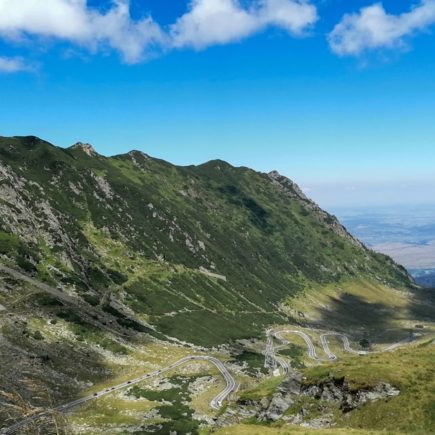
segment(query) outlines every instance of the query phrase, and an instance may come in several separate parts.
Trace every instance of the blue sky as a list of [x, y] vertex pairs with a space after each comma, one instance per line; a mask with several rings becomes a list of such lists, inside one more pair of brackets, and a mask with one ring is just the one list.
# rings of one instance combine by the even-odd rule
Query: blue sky
[[[197, 0], [193, 2], [168, 0], [97, 1], [71, 0], [23, 1], [0, 0], [0, 56], [1, 136], [34, 134], [61, 146], [68, 146], [79, 140], [89, 142], [102, 154], [111, 155], [137, 149], [178, 164], [199, 163], [216, 158], [264, 171], [275, 169], [295, 180], [322, 205], [331, 208], [349, 204], [435, 203], [435, 79], [435, 1], [386, 1], [377, 5], [370, 1], [325, 0], [321, 1], [273, 0]], [[220, 16], [213, 8], [220, 2], [225, 10]]]

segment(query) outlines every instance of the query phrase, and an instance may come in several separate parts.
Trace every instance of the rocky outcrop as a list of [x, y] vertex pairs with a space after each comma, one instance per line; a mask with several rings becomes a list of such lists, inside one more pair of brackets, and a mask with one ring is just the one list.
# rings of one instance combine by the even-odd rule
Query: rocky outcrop
[[27, 180], [19, 175], [10, 167], [0, 161], [0, 212], [2, 227], [15, 234], [26, 243], [36, 244], [42, 240], [49, 246], [54, 246], [58, 247], [57, 256], [67, 267], [71, 268], [73, 263], [78, 257], [75, 251], [74, 235], [67, 232], [65, 228], [70, 223], [71, 219], [54, 208], [48, 199], [46, 190], [35, 181]]
[[91, 144], [87, 143], [78, 142], [70, 147], [73, 149], [78, 149], [82, 151], [86, 154], [91, 157], [97, 155], [97, 153]]
[[[332, 378], [318, 384], [307, 384], [300, 373], [294, 373], [281, 383], [276, 392], [269, 398], [265, 397], [259, 401], [243, 401], [239, 403], [240, 407], [236, 414], [233, 409], [232, 415], [222, 416], [220, 423], [230, 421], [234, 424], [238, 413], [242, 419], [248, 415], [256, 417], [258, 421], [271, 422], [281, 420], [306, 427], [315, 428], [328, 427], [334, 425], [334, 418], [331, 409], [337, 409], [344, 413], [348, 413], [370, 401], [383, 400], [399, 395], [400, 391], [389, 384], [382, 382], [372, 387], [357, 389], [351, 387], [345, 378]], [[312, 414], [315, 409], [315, 415]]]
[[305, 195], [298, 185], [288, 178], [282, 175], [277, 171], [273, 171], [267, 174], [267, 175], [276, 186], [289, 197], [299, 200], [305, 209], [314, 213], [321, 223], [325, 224], [338, 235], [344, 238], [356, 246], [361, 248], [365, 248], [363, 244], [358, 240], [354, 238], [338, 220], [335, 216], [331, 215], [322, 209]]
[[400, 394], [400, 391], [389, 384], [385, 383], [380, 383], [372, 388], [362, 389], [352, 389], [343, 377], [340, 379], [332, 379], [318, 385], [313, 385], [306, 388], [302, 394], [313, 398], [335, 404], [345, 413], [357, 408], [367, 402], [382, 399], [386, 399]]
[[278, 171], [275, 170], [268, 173], [269, 177], [275, 185], [276, 185], [289, 196], [294, 198], [299, 199], [306, 203], [314, 204], [303, 192], [297, 184], [290, 179], [280, 174]]

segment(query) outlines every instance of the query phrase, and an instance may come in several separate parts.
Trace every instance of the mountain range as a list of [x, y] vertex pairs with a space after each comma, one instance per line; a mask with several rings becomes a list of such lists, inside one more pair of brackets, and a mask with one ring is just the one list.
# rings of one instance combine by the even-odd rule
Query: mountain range
[[[12, 422], [48, 407], [51, 402], [62, 403], [93, 388], [126, 379], [169, 362], [176, 356], [184, 357], [190, 352], [208, 357], [210, 352], [231, 362], [239, 374], [241, 389], [249, 389], [266, 375], [262, 350], [265, 331], [290, 325], [309, 331], [332, 330], [347, 334], [363, 346], [372, 341], [380, 343], [406, 338], [433, 319], [433, 301], [414, 282], [405, 269], [387, 256], [365, 247], [334, 217], [305, 196], [297, 184], [277, 172], [264, 173], [215, 160], [196, 166], [177, 166], [136, 151], [111, 157], [98, 154], [90, 144], [78, 143], [68, 148], [57, 147], [36, 137], [0, 137], [0, 308], [1, 344], [0, 420]], [[196, 433], [200, 430], [186, 404], [174, 401], [173, 405], [189, 417], [165, 417], [158, 433]], [[68, 423], [80, 433], [99, 433], [96, 428], [124, 433], [112, 420], [97, 423], [94, 416], [108, 412], [92, 408]], [[303, 346], [300, 342], [288, 354], [304, 368]], [[158, 394], [134, 390], [135, 394], [150, 400]], [[37, 427], [51, 434], [50, 419]], [[160, 415], [170, 411], [160, 404]], [[93, 431], [83, 432], [91, 424]]]

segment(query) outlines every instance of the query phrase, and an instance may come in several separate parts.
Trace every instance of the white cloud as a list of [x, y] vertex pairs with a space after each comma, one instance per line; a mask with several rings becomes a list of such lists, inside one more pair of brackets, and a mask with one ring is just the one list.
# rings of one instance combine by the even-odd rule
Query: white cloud
[[283, 28], [291, 33], [300, 35], [306, 29], [317, 21], [317, 9], [306, 0], [254, 0], [249, 7], [243, 7], [238, 0], [193, 0], [187, 13], [180, 17], [172, 27], [170, 33], [173, 47], [190, 47], [201, 49], [211, 45], [227, 43], [245, 38], [269, 26], [275, 26]]
[[224, 44], [247, 37], [269, 26], [281, 27], [293, 35], [303, 35], [304, 31], [317, 21], [317, 9], [307, 0], [243, 0], [245, 7], [237, 0], [192, 0], [186, 13], [165, 30], [149, 16], [136, 21], [130, 17], [130, 0], [111, 0], [108, 10], [102, 12], [88, 6], [88, 0], [0, 0], [0, 38], [20, 42], [44, 44], [48, 40], [62, 40], [95, 52], [102, 50], [113, 50], [119, 53], [126, 62], [131, 63], [139, 62], [156, 50], [160, 51], [184, 47], [203, 48], [215, 44]]
[[313, 25], [318, 19], [317, 9], [307, 1], [293, 0], [262, 0], [261, 3], [262, 6], [259, 11], [260, 19], [263, 23], [263, 25], [273, 25], [281, 27], [296, 35], [302, 34], [308, 27]]
[[0, 36], [9, 39], [18, 39], [35, 36], [67, 40], [93, 50], [109, 47], [119, 52], [126, 62], [136, 62], [141, 60], [149, 48], [156, 44], [161, 44], [164, 38], [163, 33], [158, 25], [149, 17], [134, 22], [130, 17], [128, 0], [114, 0], [112, 6], [106, 13], [101, 13], [88, 7], [86, 0], [0, 0]]
[[0, 57], [0, 73], [12, 73], [21, 71], [25, 71], [29, 70], [29, 66], [25, 64], [22, 59], [18, 58], [12, 58]]
[[420, 31], [423, 31], [435, 23], [435, 0], [423, 0], [408, 11], [399, 15], [388, 14], [381, 3], [377, 3], [363, 8], [357, 13], [345, 15], [328, 36], [329, 43], [332, 50], [339, 55], [358, 55], [369, 50], [400, 47], [405, 45], [405, 38], [411, 36]]

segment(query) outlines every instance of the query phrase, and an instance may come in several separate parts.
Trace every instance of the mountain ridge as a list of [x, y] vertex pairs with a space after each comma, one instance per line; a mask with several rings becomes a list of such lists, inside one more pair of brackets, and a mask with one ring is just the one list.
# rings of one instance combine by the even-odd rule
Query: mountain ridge
[[[195, 166], [176, 166], [134, 150], [111, 158], [94, 153], [85, 143], [65, 150], [33, 137], [0, 138], [0, 414], [0, 427], [18, 428], [23, 433], [109, 433], [155, 431], [159, 433], [212, 433], [222, 427], [225, 433], [252, 433], [258, 430], [306, 430], [309, 424], [338, 427], [338, 433], [348, 433], [351, 428], [396, 429], [398, 424], [412, 433], [432, 427], [433, 380], [434, 294], [414, 285], [405, 269], [386, 256], [370, 250], [351, 235], [339, 221], [308, 198], [293, 181], [276, 172], [264, 173], [214, 160]], [[302, 395], [290, 398], [282, 396], [282, 386], [297, 378], [313, 389], [334, 385], [355, 385], [355, 394], [368, 394], [379, 386], [389, 384], [399, 396], [363, 405], [354, 411], [343, 410], [340, 401]], [[382, 351], [404, 345], [393, 353]]]
[[[393, 286], [413, 286], [406, 271], [386, 256], [372, 252], [351, 236], [337, 220], [306, 197], [294, 182], [276, 172], [263, 173], [244, 167], [235, 167], [220, 160], [213, 160], [200, 165], [179, 166], [132, 151], [111, 158], [89, 152], [88, 146], [60, 148], [32, 136], [0, 139], [1, 175], [0, 231], [10, 245], [1, 252], [8, 260], [43, 280], [64, 286], [65, 290], [90, 299], [105, 300], [109, 294], [166, 334], [201, 344], [216, 343], [260, 333], [266, 324], [289, 320], [280, 307], [284, 300], [314, 283], [329, 283], [364, 275]], [[226, 283], [201, 273], [200, 267], [227, 278]], [[230, 327], [220, 324], [223, 317]]]

